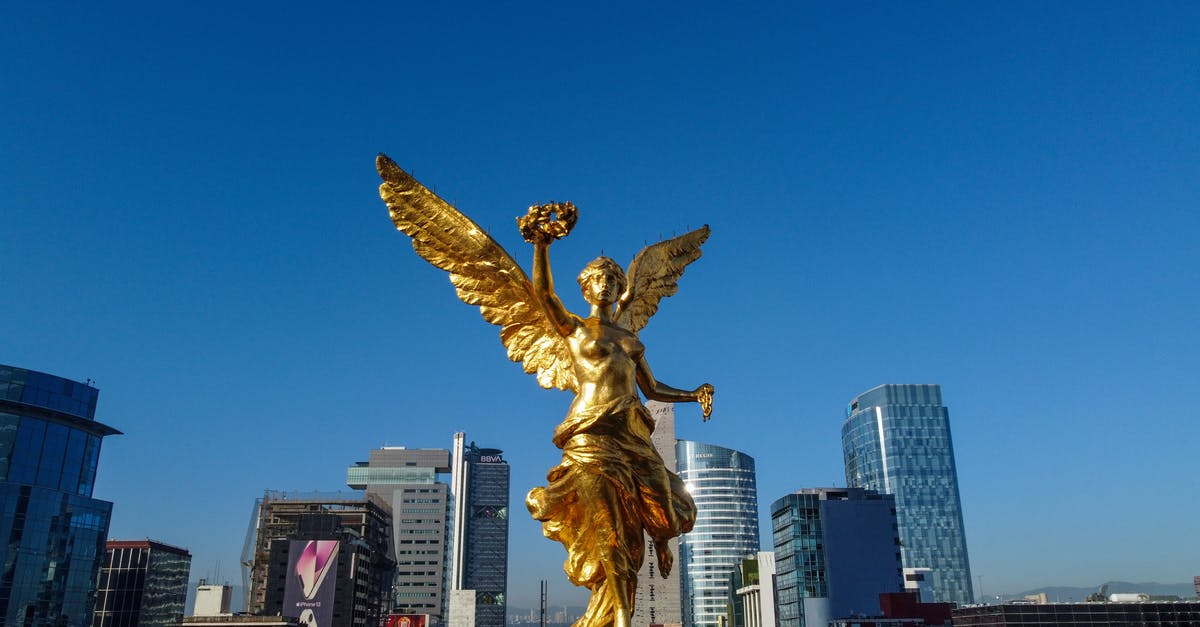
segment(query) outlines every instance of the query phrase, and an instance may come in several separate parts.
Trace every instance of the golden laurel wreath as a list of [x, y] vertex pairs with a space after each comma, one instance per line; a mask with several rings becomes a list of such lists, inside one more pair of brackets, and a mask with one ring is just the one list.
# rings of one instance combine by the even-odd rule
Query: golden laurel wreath
[[551, 202], [547, 203], [531, 206], [525, 216], [517, 218], [518, 225], [523, 238], [530, 243], [544, 242], [564, 237], [572, 230], [577, 220], [577, 210], [574, 204], [570, 202], [561, 203]]

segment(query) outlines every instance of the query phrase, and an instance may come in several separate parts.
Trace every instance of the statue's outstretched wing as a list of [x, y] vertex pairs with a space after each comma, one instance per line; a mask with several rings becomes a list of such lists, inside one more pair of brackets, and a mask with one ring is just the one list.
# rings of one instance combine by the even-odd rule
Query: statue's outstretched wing
[[531, 283], [522, 269], [500, 245], [471, 220], [418, 182], [386, 156], [381, 153], [377, 159], [377, 168], [383, 180], [379, 190], [398, 229], [411, 237], [415, 251], [431, 264], [448, 272], [459, 297], [465, 303], [479, 306], [484, 320], [501, 327], [500, 336], [512, 361], [522, 362], [526, 373], [536, 373], [539, 384], [546, 388], [577, 390], [569, 346], [554, 328], [536, 299]]
[[628, 285], [617, 306], [616, 319], [619, 324], [636, 333], [644, 327], [657, 310], [661, 298], [675, 294], [678, 290], [678, 280], [686, 266], [701, 256], [700, 246], [709, 236], [711, 229], [706, 225], [700, 228], [680, 236], [646, 247], [636, 255], [627, 272]]

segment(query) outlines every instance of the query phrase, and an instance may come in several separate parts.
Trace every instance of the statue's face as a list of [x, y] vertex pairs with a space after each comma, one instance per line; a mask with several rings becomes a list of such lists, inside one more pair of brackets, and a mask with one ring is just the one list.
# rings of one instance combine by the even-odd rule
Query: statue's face
[[612, 305], [619, 298], [622, 280], [615, 272], [603, 271], [593, 275], [585, 285], [583, 291], [585, 299], [592, 305], [605, 306]]

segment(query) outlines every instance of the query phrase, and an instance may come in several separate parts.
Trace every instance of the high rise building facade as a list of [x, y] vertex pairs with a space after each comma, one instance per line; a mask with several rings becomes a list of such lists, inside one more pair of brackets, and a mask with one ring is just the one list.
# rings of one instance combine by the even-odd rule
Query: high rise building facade
[[256, 503], [242, 557], [247, 577], [247, 612], [255, 615], [292, 617], [307, 625], [338, 625], [365, 627], [378, 625], [388, 598], [395, 565], [389, 555], [391, 518], [388, 505], [373, 495], [334, 493], [303, 493], [268, 491]]
[[92, 627], [174, 627], [183, 618], [191, 563], [191, 554], [185, 549], [149, 540], [122, 541], [110, 539], [106, 545], [106, 554], [100, 571], [95, 610], [91, 622]]
[[842, 433], [847, 485], [894, 495], [904, 567], [929, 568], [932, 575], [932, 587], [937, 601], [967, 604], [974, 600], [949, 419], [949, 409], [943, 404], [940, 385], [881, 385], [858, 396], [847, 407]]
[[202, 578], [197, 586], [192, 614], [193, 617], [203, 617], [226, 616], [231, 615], [232, 597], [232, 586], [209, 584]]
[[450, 587], [451, 593], [460, 592], [466, 593], [450, 612], [450, 626], [469, 625], [483, 627], [505, 627], [506, 614], [509, 496], [509, 467], [500, 449], [477, 447], [474, 442], [464, 444], [465, 434], [460, 432], [454, 435], [451, 485], [454, 514], [452, 527]]
[[808, 488], [785, 496], [772, 503], [772, 527], [776, 561], [776, 584], [779, 627], [825, 627], [831, 620], [860, 616], [874, 616], [880, 613], [879, 594], [901, 592], [903, 585], [902, 570], [894, 496], [856, 488]]
[[0, 544], [0, 623], [12, 626], [69, 624], [84, 625], [91, 622], [98, 569], [102, 560], [113, 503], [92, 498], [102, 438], [121, 432], [94, 419], [99, 393], [93, 386], [38, 372], [0, 364], [0, 537], [6, 540]]
[[726, 618], [729, 595], [730, 574], [742, 558], [759, 551], [759, 526], [755, 466], [754, 459], [744, 453], [718, 446], [679, 439], [676, 444], [676, 468], [697, 506], [697, 520], [692, 531], [681, 536], [679, 559], [685, 625], [697, 627], [717, 627]]
[[906, 567], [904, 570], [904, 581], [905, 591], [916, 594], [918, 602], [925, 603], [935, 603], [935, 594], [932, 588], [932, 574], [930, 569], [926, 568], [916, 568]]
[[388, 502], [392, 513], [392, 552], [397, 567], [392, 587], [391, 613], [402, 614], [429, 615], [433, 627], [442, 624], [448, 609], [449, 536], [452, 515], [449, 485], [438, 478], [451, 472], [450, 450], [445, 449], [409, 449], [402, 447], [387, 447], [370, 451], [368, 460], [348, 468], [347, 485]]
[[761, 552], [743, 559], [740, 564], [733, 572], [732, 596], [730, 600], [731, 615], [727, 625], [731, 627], [777, 627], [775, 590], [776, 574], [774, 552]]
[[[636, 625], [682, 625], [682, 615], [680, 567], [677, 563], [665, 579], [660, 572], [653, 540], [647, 535], [643, 538], [646, 549], [643, 563], [639, 571], [632, 620]], [[648, 400], [646, 406], [655, 422], [655, 427], [651, 437], [652, 444], [663, 460], [665, 467], [672, 472], [676, 472], [674, 413], [674, 404]], [[668, 546], [677, 559], [679, 555], [679, 538], [668, 541]]]

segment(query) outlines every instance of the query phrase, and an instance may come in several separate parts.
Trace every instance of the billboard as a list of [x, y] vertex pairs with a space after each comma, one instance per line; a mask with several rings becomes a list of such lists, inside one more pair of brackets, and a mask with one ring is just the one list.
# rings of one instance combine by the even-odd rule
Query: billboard
[[428, 614], [391, 614], [381, 621], [381, 627], [428, 627]]
[[333, 604], [336, 581], [336, 568], [339, 545], [338, 540], [310, 540], [306, 541], [291, 541], [289, 545], [289, 558], [282, 615], [297, 618], [304, 627], [332, 627]]

